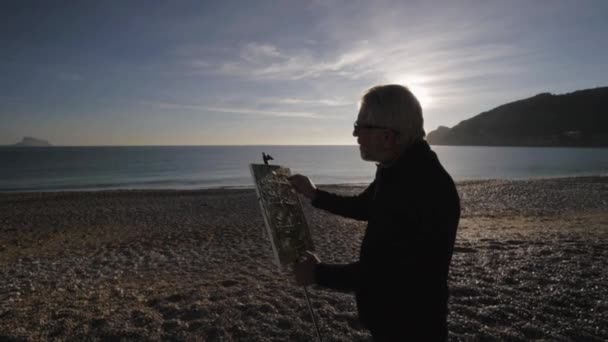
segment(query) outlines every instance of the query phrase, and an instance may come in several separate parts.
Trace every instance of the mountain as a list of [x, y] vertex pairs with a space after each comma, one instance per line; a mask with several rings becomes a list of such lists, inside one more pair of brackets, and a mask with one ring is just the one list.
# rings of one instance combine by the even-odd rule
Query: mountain
[[427, 140], [430, 144], [441, 145], [474, 145], [497, 146], [608, 146], [608, 87], [603, 87], [576, 91], [568, 94], [556, 95], [544, 93], [525, 99], [505, 104], [464, 121], [451, 128], [441, 126], [427, 135]]
[[52, 146], [48, 141], [35, 138], [31, 137], [24, 137], [21, 142], [15, 144], [12, 146], [25, 147], [45, 147]]

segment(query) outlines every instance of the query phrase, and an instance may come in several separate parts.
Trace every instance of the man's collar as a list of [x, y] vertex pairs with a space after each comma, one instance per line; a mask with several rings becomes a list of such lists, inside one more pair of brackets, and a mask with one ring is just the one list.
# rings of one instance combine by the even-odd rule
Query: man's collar
[[407, 145], [401, 152], [397, 157], [389, 162], [381, 163], [377, 163], [378, 168], [386, 169], [406, 161], [412, 157], [416, 155], [421, 151], [428, 149], [428, 144], [425, 140], [421, 139], [413, 142]]

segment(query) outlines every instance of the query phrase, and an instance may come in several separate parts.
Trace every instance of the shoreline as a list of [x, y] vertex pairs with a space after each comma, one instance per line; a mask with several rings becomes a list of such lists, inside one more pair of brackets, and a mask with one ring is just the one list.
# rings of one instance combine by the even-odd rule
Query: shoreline
[[[6, 190], [0, 190], [0, 195], [10, 194], [33, 193], [63, 193], [61, 192], [74, 193], [103, 192], [127, 192], [131, 191], [136, 192], [160, 192], [165, 191], [170, 192], [183, 191], [185, 192], [227, 190], [254, 190], [254, 185], [235, 185], [233, 186], [217, 186], [198, 188], [135, 188], [121, 187], [97, 188], [93, 187], [59, 189], [28, 189]], [[515, 178], [511, 179], [507, 178], [492, 178], [470, 179], [455, 180], [456, 184], [478, 183], [489, 182], [519, 182], [534, 181], [557, 180], [580, 179], [587, 179], [591, 180], [598, 179], [608, 179], [608, 174], [600, 174], [598, 175], [584, 175], [576, 176], [560, 175], [552, 177], [540, 176], [542, 177]], [[320, 183], [316, 186], [323, 187], [333, 188], [364, 187], [370, 183]]]

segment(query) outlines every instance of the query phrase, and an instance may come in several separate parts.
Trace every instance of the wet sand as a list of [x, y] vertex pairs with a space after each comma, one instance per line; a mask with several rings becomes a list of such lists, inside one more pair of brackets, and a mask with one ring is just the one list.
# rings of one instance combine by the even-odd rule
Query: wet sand
[[[270, 244], [263, 234], [264, 224], [253, 190], [204, 190], [196, 191], [122, 191], [0, 194], [0, 341], [68, 340], [203, 341], [315, 341], [315, 336], [302, 289], [294, 285], [289, 275], [279, 273], [274, 265]], [[608, 176], [521, 181], [479, 181], [458, 183], [463, 209], [450, 278], [451, 289], [449, 327], [451, 340], [510, 341], [547, 340], [607, 341], [608, 333]], [[304, 205], [318, 255], [327, 262], [348, 262], [356, 259], [365, 224], [324, 213]], [[369, 335], [358, 323], [353, 296], [313, 287], [309, 290], [325, 341], [370, 341]], [[342, 193], [358, 193], [362, 187], [332, 186], [323, 188]]]

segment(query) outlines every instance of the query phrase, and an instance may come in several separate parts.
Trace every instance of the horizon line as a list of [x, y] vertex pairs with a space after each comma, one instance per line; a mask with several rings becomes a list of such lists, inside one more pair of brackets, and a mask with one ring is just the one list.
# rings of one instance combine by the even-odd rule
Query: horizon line
[[356, 144], [191, 144], [181, 145], [177, 144], [159, 145], [114, 145], [61, 145], [39, 146], [17, 146], [13, 144], [7, 145], [0, 145], [0, 148], [6, 147], [29, 148], [42, 148], [65, 147], [217, 147], [232, 147], [255, 146], [359, 146]]

